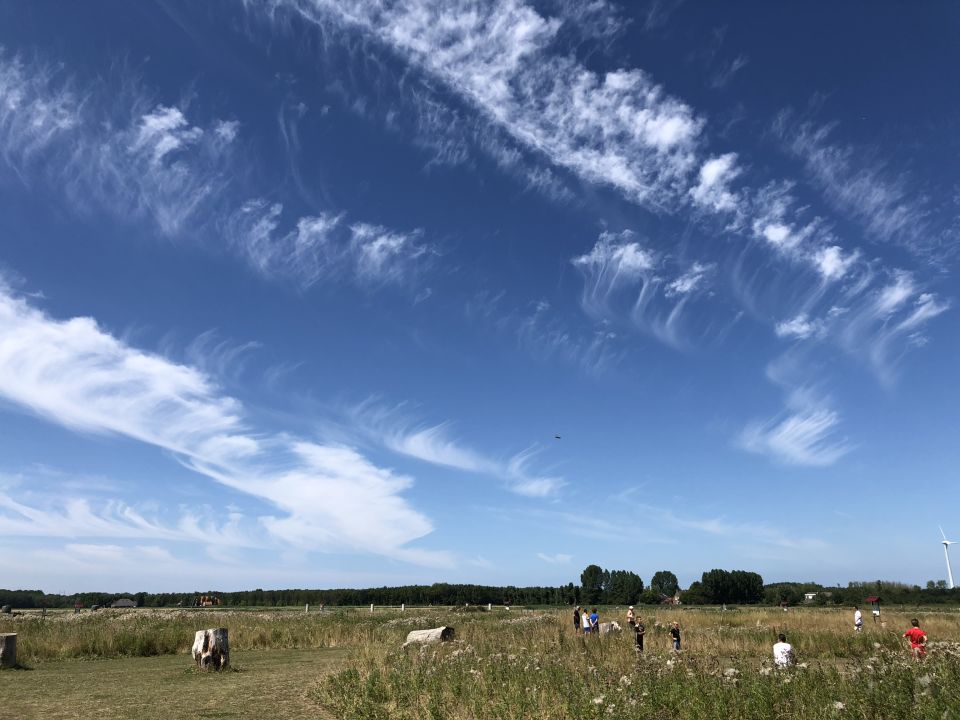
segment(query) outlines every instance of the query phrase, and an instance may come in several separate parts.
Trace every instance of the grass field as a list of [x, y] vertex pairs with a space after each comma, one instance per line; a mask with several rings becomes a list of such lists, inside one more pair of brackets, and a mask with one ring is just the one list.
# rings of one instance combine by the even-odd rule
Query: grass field
[[[647, 628], [646, 651], [638, 658], [630, 635], [586, 639], [574, 634], [567, 611], [523, 610], [480, 612], [435, 609], [335, 612], [142, 610], [0, 618], [0, 632], [18, 632], [19, 660], [31, 669], [0, 672], [0, 718], [80, 718], [275, 717], [434, 720], [640, 718], [920, 718], [960, 720], [960, 614], [955, 610], [884, 612], [886, 627], [868, 622], [862, 635], [853, 633], [851, 610], [804, 608], [784, 612], [770, 608], [657, 610], [643, 617]], [[207, 676], [194, 671], [188, 653], [195, 629], [218, 626], [229, 627], [234, 672]], [[456, 627], [457, 641], [439, 646], [400, 648], [408, 630], [441, 625]], [[913, 662], [899, 636], [916, 614], [931, 639], [930, 654], [922, 664]], [[785, 671], [772, 670], [770, 651], [777, 632], [786, 632], [801, 666]], [[666, 625], [675, 618], [683, 626], [684, 650], [677, 656], [670, 648]], [[622, 611], [610, 609], [603, 619], [622, 619]]]
[[67, 660], [39, 663], [31, 669], [0, 672], [0, 717], [4, 720], [74, 720], [136, 718], [143, 720], [170, 720], [206, 718], [285, 718], [332, 717], [321, 713], [311, 694], [320, 677], [341, 667], [345, 659], [345, 650], [256, 650], [239, 654], [233, 672], [218, 674], [197, 672], [184, 655], [94, 660]]

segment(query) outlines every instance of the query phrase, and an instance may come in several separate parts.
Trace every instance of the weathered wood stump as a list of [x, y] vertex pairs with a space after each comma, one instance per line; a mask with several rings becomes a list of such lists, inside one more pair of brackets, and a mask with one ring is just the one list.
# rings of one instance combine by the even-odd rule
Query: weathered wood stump
[[404, 647], [413, 643], [428, 644], [442, 642], [453, 641], [455, 633], [454, 628], [446, 626], [432, 629], [409, 631]]
[[0, 668], [13, 668], [17, 666], [17, 634], [0, 634]]
[[192, 655], [199, 669], [203, 671], [213, 670], [217, 671], [227, 668], [229, 664], [229, 653], [228, 630], [224, 627], [197, 631], [192, 649]]

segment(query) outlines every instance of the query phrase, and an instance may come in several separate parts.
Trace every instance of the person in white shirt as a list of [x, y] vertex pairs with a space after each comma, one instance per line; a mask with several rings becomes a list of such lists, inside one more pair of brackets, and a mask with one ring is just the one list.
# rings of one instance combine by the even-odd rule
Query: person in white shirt
[[863, 622], [862, 618], [862, 614], [858, 607], [855, 606], [854, 621], [855, 631], [859, 633], [862, 631]]
[[786, 642], [786, 638], [784, 634], [779, 634], [777, 643], [773, 647], [774, 665], [778, 668], [786, 668], [793, 664], [794, 657], [792, 645]]

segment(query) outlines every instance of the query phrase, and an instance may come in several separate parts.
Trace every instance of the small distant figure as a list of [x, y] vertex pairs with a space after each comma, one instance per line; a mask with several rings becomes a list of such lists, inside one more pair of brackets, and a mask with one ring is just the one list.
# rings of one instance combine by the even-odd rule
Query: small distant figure
[[590, 619], [591, 632], [598, 633], [599, 631], [599, 616], [598, 611], [596, 607], [591, 610]]
[[857, 605], [855, 606], [854, 619], [854, 623], [855, 631], [859, 634], [862, 630], [863, 624], [862, 613]]
[[672, 643], [674, 651], [679, 652], [681, 649], [681, 631], [678, 622], [675, 621], [671, 623], [670, 632], [669, 630], [672, 639]]
[[911, 622], [912, 627], [908, 630], [902, 636], [910, 641], [911, 649], [915, 660], [919, 661], [924, 658], [926, 650], [925, 646], [927, 641], [927, 637], [924, 631], [920, 629], [918, 619], [914, 618]]
[[322, 613], [324, 610], [324, 603], [320, 603], [319, 608], [320, 612]]
[[778, 642], [774, 644], [773, 649], [774, 665], [778, 668], [786, 668], [792, 665], [794, 661], [794, 653], [792, 645], [786, 641], [786, 636], [782, 633], [778, 635]]
[[635, 648], [637, 652], [643, 652], [645, 628], [641, 618], [637, 617], [633, 625], [633, 629], [635, 634]]
[[580, 606], [576, 606], [573, 611], [573, 622], [575, 633], [581, 632], [581, 619]]
[[629, 606], [626, 615], [626, 620], [629, 625], [634, 625], [636, 618], [633, 606]]
[[83, 603], [79, 601], [76, 601], [74, 606], [75, 612], [75, 614], [80, 614], [81, 610], [83, 606]]
[[872, 611], [872, 615], [874, 623], [878, 622], [880, 619], [880, 610], [879, 606], [875, 606]]
[[589, 634], [591, 629], [590, 619], [590, 615], [587, 608], [583, 608], [581, 615], [581, 624], [582, 630], [585, 636]]

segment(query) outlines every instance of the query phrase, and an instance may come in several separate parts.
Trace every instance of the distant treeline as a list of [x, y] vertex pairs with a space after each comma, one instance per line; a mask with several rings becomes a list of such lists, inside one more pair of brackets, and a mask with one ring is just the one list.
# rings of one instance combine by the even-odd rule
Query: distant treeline
[[[130, 598], [140, 607], [192, 607], [201, 596], [218, 596], [222, 607], [267, 606], [365, 606], [371, 604], [382, 606], [407, 606], [518, 605], [570, 606], [574, 604], [593, 605], [661, 604], [679, 592], [680, 602], [691, 605], [732, 604], [803, 605], [864, 605], [867, 596], [879, 596], [884, 604], [907, 605], [949, 604], [960, 605], [960, 588], [950, 590], [942, 583], [929, 582], [925, 588], [892, 581], [852, 582], [845, 587], [827, 587], [811, 582], [782, 582], [765, 585], [759, 573], [714, 569], [706, 572], [686, 590], [680, 591], [675, 574], [669, 571], [657, 571], [647, 588], [636, 573], [623, 570], [608, 571], [592, 564], [581, 575], [581, 585], [515, 587], [441, 583], [381, 588], [313, 590], [307, 589], [263, 590], [225, 592], [209, 589], [188, 593], [80, 593], [69, 595], [47, 594], [39, 590], [0, 590], [0, 604], [20, 608], [73, 608], [75, 604], [108, 606], [117, 599]], [[804, 598], [806, 593], [815, 593], [809, 601]]]
[[222, 592], [212, 589], [199, 590], [193, 593], [107, 593], [91, 592], [68, 595], [46, 594], [38, 590], [0, 590], [0, 605], [10, 605], [16, 608], [73, 608], [78, 601], [86, 607], [95, 605], [107, 606], [117, 599], [130, 598], [142, 607], [193, 606], [200, 596], [219, 597], [221, 607], [326, 605], [331, 606], [400, 605], [484, 605], [491, 603], [498, 605], [565, 605], [574, 602], [580, 590], [571, 583], [564, 586], [505, 587], [438, 583], [431, 585], [420, 585], [358, 589], [295, 589]]

